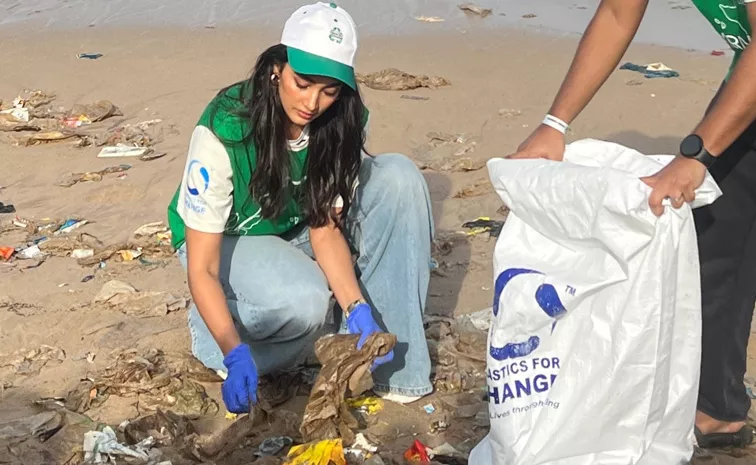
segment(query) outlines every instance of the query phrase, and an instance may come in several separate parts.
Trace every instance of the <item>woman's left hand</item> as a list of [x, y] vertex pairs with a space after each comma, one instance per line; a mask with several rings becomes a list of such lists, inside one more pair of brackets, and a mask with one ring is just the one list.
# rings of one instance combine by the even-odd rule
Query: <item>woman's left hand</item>
[[[351, 312], [347, 318], [347, 327], [350, 334], [360, 334], [360, 338], [357, 345], [357, 350], [361, 349], [369, 336], [375, 333], [383, 332], [383, 331], [372, 316], [372, 308], [367, 303], [363, 303], [356, 306]], [[393, 350], [386, 355], [376, 359], [372, 367], [373, 370], [378, 366], [389, 362], [393, 360], [394, 354]]]
[[660, 216], [664, 212], [663, 199], [669, 198], [674, 208], [680, 208], [684, 202], [692, 202], [695, 198], [695, 190], [705, 181], [706, 167], [700, 162], [696, 160], [677, 156], [673, 161], [653, 176], [646, 177], [640, 179], [653, 189], [649, 199], [649, 204], [655, 216]]

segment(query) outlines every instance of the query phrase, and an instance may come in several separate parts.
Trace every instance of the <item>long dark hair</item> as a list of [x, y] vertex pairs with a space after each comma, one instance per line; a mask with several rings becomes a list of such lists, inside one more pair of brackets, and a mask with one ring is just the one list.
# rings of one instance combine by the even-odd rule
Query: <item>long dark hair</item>
[[[363, 131], [363, 121], [365, 110], [360, 94], [346, 85], [342, 86], [338, 98], [327, 111], [310, 123], [307, 160], [303, 172], [305, 177], [299, 189], [292, 190], [290, 183], [290, 170], [292, 159], [288, 150], [286, 129], [287, 117], [281, 104], [278, 87], [271, 79], [275, 66], [282, 70], [288, 61], [287, 47], [279, 44], [269, 48], [260, 55], [250, 78], [242, 83], [241, 96], [243, 107], [240, 117], [249, 121], [250, 130], [246, 131], [244, 143], [254, 143], [256, 150], [256, 166], [249, 187], [252, 197], [261, 206], [263, 218], [273, 220], [281, 214], [292, 195], [296, 196], [310, 227], [322, 227], [332, 221], [339, 226], [343, 224], [350, 207], [353, 184], [358, 175], [365, 138]], [[332, 205], [339, 195], [344, 200], [341, 212], [337, 215]]]

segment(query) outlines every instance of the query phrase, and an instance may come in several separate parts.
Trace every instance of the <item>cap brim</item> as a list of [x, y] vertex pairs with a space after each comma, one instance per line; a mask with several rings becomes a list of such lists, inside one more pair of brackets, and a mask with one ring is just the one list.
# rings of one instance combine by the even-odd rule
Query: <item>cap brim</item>
[[329, 77], [340, 81], [356, 91], [356, 85], [354, 69], [348, 65], [291, 47], [287, 47], [288, 57], [289, 63], [292, 69], [298, 74], [311, 75]]

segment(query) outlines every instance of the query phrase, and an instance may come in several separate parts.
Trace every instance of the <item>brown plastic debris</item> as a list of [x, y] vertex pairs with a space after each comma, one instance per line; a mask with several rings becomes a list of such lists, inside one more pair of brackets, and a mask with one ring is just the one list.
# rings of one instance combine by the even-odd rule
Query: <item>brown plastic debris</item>
[[186, 437], [196, 432], [193, 425], [186, 418], [171, 411], [165, 412], [159, 409], [153, 414], [131, 422], [124, 428], [124, 433], [128, 444], [136, 444], [152, 436], [155, 440], [158, 446], [175, 446], [180, 447], [183, 443]]
[[132, 125], [120, 126], [109, 130], [104, 133], [95, 135], [93, 140], [86, 139], [82, 145], [88, 145], [93, 144], [99, 147], [104, 146], [115, 146], [121, 144], [136, 147], [150, 147], [164, 140], [164, 132], [162, 128], [162, 120], [157, 119], [142, 122]]
[[111, 309], [119, 311], [127, 315], [141, 318], [163, 316], [175, 311], [185, 309], [188, 304], [187, 299], [174, 296], [165, 292], [140, 292], [128, 284], [117, 280], [113, 280], [106, 283], [92, 302], [96, 304], [105, 304]]
[[466, 13], [466, 14], [471, 15], [476, 15], [484, 18], [492, 14], [492, 9], [487, 8], [483, 8], [471, 3], [461, 4], [457, 7]]
[[137, 406], [140, 411], [155, 411], [159, 408], [194, 418], [204, 415], [210, 415], [218, 412], [218, 404], [208, 396], [202, 386], [190, 380], [185, 374], [173, 371], [166, 362], [164, 354], [156, 349], [150, 349], [140, 356], [134, 348], [118, 354], [115, 363], [93, 378], [82, 381], [77, 388], [68, 393], [65, 404], [67, 409], [82, 413], [105, 402], [110, 395], [138, 398]]
[[56, 412], [43, 412], [38, 414], [28, 417], [7, 421], [0, 423], [0, 440], [20, 440], [34, 437], [46, 439], [56, 432], [61, 428], [63, 420], [62, 416]]
[[386, 355], [396, 344], [396, 336], [386, 333], [376, 333], [369, 337], [360, 351], [355, 348], [360, 335], [331, 335], [320, 338], [315, 345], [316, 356], [323, 366], [312, 390], [304, 415], [300, 431], [306, 442], [343, 437], [347, 445], [351, 444], [354, 438], [351, 428], [355, 428], [357, 423], [344, 402], [345, 396], [356, 397], [372, 387], [372, 376], [369, 368], [376, 358]]
[[16, 136], [13, 137], [13, 144], [19, 146], [28, 146], [37, 145], [65, 140], [75, 137], [77, 137], [77, 134], [67, 131], [52, 130], [52, 131], [37, 132], [33, 134]]
[[471, 141], [472, 138], [467, 134], [453, 134], [437, 132], [429, 132], [427, 136], [431, 145], [431, 146], [435, 147], [443, 145], [452, 144], [465, 144]]
[[460, 189], [454, 196], [454, 198], [467, 198], [480, 196], [488, 194], [493, 192], [491, 184], [488, 179], [482, 179]]
[[46, 345], [42, 345], [36, 349], [21, 349], [10, 355], [0, 357], [0, 367], [13, 367], [15, 374], [24, 375], [32, 375], [36, 374], [50, 361], [60, 363], [64, 361], [66, 356], [64, 351], [59, 348]]
[[254, 406], [250, 414], [241, 416], [233, 423], [220, 432], [210, 435], [202, 437], [195, 435], [188, 438], [189, 443], [185, 453], [201, 461], [212, 460], [217, 460], [226, 456], [239, 446], [244, 439], [252, 434], [258, 429], [266, 425], [269, 419], [267, 411], [258, 404]]
[[429, 160], [418, 163], [420, 169], [424, 170], [428, 169], [433, 171], [446, 172], [461, 172], [478, 171], [486, 166], [486, 160], [483, 159], [477, 160], [470, 157], [457, 157], [453, 156], [444, 159], [436, 160]]
[[107, 100], [101, 100], [91, 104], [75, 104], [67, 116], [77, 118], [83, 116], [92, 123], [101, 121], [113, 116], [123, 116], [123, 113], [111, 102]]
[[102, 181], [103, 177], [110, 174], [121, 173], [130, 169], [131, 165], [119, 165], [115, 166], [109, 167], [99, 171], [80, 173], [73, 173], [56, 183], [57, 186], [64, 187], [70, 187], [81, 182], [97, 182]]
[[485, 382], [486, 353], [487, 333], [479, 330], [465, 319], [456, 320], [440, 317], [427, 316], [426, 321], [426, 330], [431, 358], [435, 371], [433, 382], [438, 392], [459, 392], [483, 386]]
[[400, 91], [410, 90], [423, 87], [434, 89], [438, 87], [452, 85], [449, 81], [441, 77], [430, 77], [426, 75], [412, 75], [394, 68], [389, 68], [377, 72], [366, 74], [357, 74], [357, 82], [375, 90]]

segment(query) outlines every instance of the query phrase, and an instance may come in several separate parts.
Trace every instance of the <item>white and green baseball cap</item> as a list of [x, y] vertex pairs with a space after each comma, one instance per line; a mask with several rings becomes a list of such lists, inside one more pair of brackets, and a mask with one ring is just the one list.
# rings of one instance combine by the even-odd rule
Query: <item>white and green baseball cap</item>
[[353, 89], [356, 89], [354, 62], [358, 42], [355, 22], [347, 12], [334, 3], [318, 2], [298, 9], [287, 21], [284, 27], [281, 43], [287, 47], [289, 64], [297, 74], [324, 76], [339, 80]]

